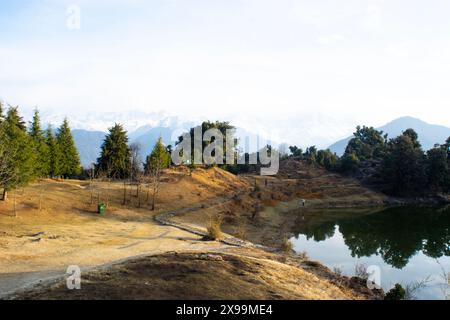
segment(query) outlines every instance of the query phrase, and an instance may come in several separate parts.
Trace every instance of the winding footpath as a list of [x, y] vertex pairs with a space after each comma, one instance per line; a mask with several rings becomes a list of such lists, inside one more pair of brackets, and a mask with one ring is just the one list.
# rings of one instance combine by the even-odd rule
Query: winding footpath
[[[204, 204], [192, 207], [179, 209], [180, 210], [169, 212], [163, 213], [155, 216], [154, 220], [162, 225], [174, 227], [179, 229], [190, 233], [196, 235], [206, 238], [208, 234], [207, 230], [198, 226], [193, 225], [174, 221], [173, 218], [186, 213], [198, 211], [198, 210], [211, 208], [215, 206], [224, 204], [233, 200], [234, 197], [227, 198], [220, 198]], [[221, 243], [232, 246], [243, 247], [255, 247], [262, 248], [262, 246], [253, 244], [253, 243], [236, 238], [229, 235], [224, 235], [224, 237], [218, 241], [222, 242]]]
[[[115, 259], [106, 263], [82, 267], [83, 273], [95, 270], [105, 269], [115, 265], [139, 258], [164, 254], [170, 252], [212, 252], [223, 253], [231, 247], [259, 248], [273, 252], [273, 249], [251, 243], [223, 233], [223, 237], [220, 241], [209, 242], [213, 245], [208, 245], [208, 242], [192, 243], [186, 246], [174, 247], [173, 250], [155, 248], [155, 250], [148, 250], [139, 255], [133, 254], [122, 259]], [[29, 290], [37, 286], [48, 285], [63, 280], [67, 277], [66, 270], [60, 270], [57, 268], [51, 271], [20, 272], [12, 274], [2, 274], [0, 280], [0, 299], [10, 299], [24, 290]], [[207, 230], [199, 226], [180, 222], [174, 221], [174, 217], [190, 212], [211, 208], [232, 201], [234, 197], [229, 197], [225, 198], [221, 197], [202, 204], [189, 207], [181, 208], [178, 210], [162, 213], [154, 216], [154, 221], [163, 227], [174, 228], [197, 236], [203, 238], [207, 238]], [[166, 233], [162, 232], [150, 240], [160, 239], [162, 241], [170, 230], [169, 228]]]

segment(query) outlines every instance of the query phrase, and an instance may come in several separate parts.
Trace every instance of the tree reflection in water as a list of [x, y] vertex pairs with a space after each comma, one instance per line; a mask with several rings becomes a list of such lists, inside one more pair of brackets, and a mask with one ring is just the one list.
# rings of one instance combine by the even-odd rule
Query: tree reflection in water
[[346, 245], [349, 249], [353, 257], [368, 257], [372, 255], [380, 255], [386, 263], [400, 270], [406, 266], [410, 258], [421, 251], [426, 255], [433, 258], [438, 258], [444, 256], [450, 256], [450, 209], [444, 209], [414, 207], [399, 207], [382, 210], [376, 213], [351, 217], [347, 213], [343, 219], [335, 214], [326, 219], [322, 215], [320, 223], [297, 223], [294, 230], [295, 234], [302, 234], [315, 241], [323, 241], [334, 236], [337, 225]]

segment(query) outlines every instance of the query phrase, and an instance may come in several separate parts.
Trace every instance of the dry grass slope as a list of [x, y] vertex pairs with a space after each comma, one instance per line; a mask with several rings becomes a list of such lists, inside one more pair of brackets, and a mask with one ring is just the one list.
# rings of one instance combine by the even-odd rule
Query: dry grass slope
[[293, 299], [297, 300], [308, 299], [362, 299], [363, 297], [355, 294], [350, 290], [344, 290], [335, 286], [300, 268], [284, 264], [273, 260], [257, 258], [240, 254], [208, 253], [183, 253], [179, 254], [166, 254], [139, 259], [115, 266], [105, 271], [92, 272], [84, 276], [81, 290], [70, 291], [66, 289], [64, 280], [51, 287], [42, 288], [20, 295], [21, 299], [122, 299], [235, 299], [256, 300], [279, 299]]
[[[124, 190], [121, 182], [95, 181], [92, 187], [88, 181], [64, 181], [46, 180], [17, 191], [17, 217], [13, 217], [13, 202], [0, 204], [0, 295], [40, 279], [45, 275], [64, 275], [66, 266], [76, 264], [85, 269], [144, 254], [159, 255], [125, 263], [110, 269], [89, 273], [83, 281], [83, 288], [93, 289], [67, 293], [62, 285], [26, 293], [27, 298], [47, 298], [105, 299], [109, 298], [132, 299], [136, 298], [155, 299], [169, 298], [230, 299], [343, 299], [362, 298], [353, 291], [337, 286], [322, 274], [314, 275], [315, 268], [285, 264], [276, 254], [262, 259], [263, 252], [247, 252], [242, 248], [233, 249], [232, 255], [228, 254], [230, 247], [222, 243], [202, 241], [201, 237], [179, 229], [156, 224], [154, 216], [161, 213], [181, 211], [187, 208], [195, 208], [174, 218], [182, 222], [206, 228], [210, 217], [219, 217], [223, 225], [213, 230], [214, 238], [219, 238], [219, 231], [240, 236], [259, 243], [280, 245], [269, 241], [274, 238], [283, 239], [285, 230], [284, 220], [270, 210], [287, 211], [298, 205], [299, 196], [306, 198], [311, 203], [329, 203], [330, 199], [337, 201], [343, 195], [337, 195], [331, 186], [346, 186], [342, 192], [350, 194], [359, 188], [360, 194], [368, 192], [347, 179], [334, 176], [325, 177], [315, 168], [299, 166], [304, 170], [296, 176], [285, 177], [282, 169], [280, 176], [265, 179], [258, 176], [236, 176], [217, 168], [195, 170], [191, 175], [187, 168], [170, 169], [164, 174], [155, 212], [151, 211], [144, 186], [141, 193], [136, 194], [136, 186], [126, 186], [126, 205], [123, 205]], [[106, 202], [108, 207], [105, 215], [97, 215], [96, 201]], [[164, 254], [175, 250], [179, 255]], [[192, 252], [205, 252], [201, 256]]]

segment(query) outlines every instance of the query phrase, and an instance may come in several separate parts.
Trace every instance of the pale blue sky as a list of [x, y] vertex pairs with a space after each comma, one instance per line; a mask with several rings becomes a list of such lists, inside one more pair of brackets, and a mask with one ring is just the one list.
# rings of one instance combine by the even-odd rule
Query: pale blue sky
[[[82, 0], [76, 1], [54, 0], [1, 0], [0, 5], [0, 99], [30, 109], [35, 106], [48, 111], [55, 110], [70, 113], [93, 110], [120, 111], [131, 109], [152, 111], [163, 110], [184, 116], [233, 117], [260, 123], [276, 121], [271, 126], [293, 126], [294, 119], [327, 119], [328, 126], [334, 121], [340, 126], [335, 135], [350, 131], [356, 123], [380, 125], [399, 116], [410, 115], [431, 122], [450, 126], [450, 18], [450, 2], [446, 0], [313, 0], [157, 0]], [[66, 25], [68, 6], [74, 4], [81, 8], [81, 30], [69, 30]]]

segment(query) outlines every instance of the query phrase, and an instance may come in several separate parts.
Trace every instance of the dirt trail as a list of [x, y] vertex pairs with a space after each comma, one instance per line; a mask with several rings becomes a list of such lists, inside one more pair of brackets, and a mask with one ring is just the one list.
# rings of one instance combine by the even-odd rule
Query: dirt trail
[[[176, 216], [181, 215], [188, 213], [193, 213], [199, 210], [203, 210], [212, 208], [219, 205], [223, 205], [229, 202], [233, 201], [234, 197], [244, 194], [243, 192], [235, 195], [236, 196], [225, 198], [218, 198], [217, 200], [211, 201], [209, 203], [182, 209], [160, 214], [154, 217], [155, 221], [163, 225], [171, 226], [190, 233], [199, 236], [203, 237], [207, 236], [207, 230], [200, 226], [194, 224], [190, 224], [173, 220]], [[231, 246], [244, 247], [255, 247], [264, 248], [270, 251], [270, 248], [267, 248], [261, 245], [256, 244], [231, 236], [227, 234], [224, 234], [222, 239], [219, 239], [221, 243]]]
[[[66, 272], [68, 265], [78, 265], [84, 273], [94, 269], [101, 269], [141, 257], [172, 252], [197, 252], [214, 251], [223, 252], [231, 246], [245, 246], [250, 247], [254, 245], [228, 235], [220, 242], [205, 242], [201, 240], [206, 234], [206, 230], [198, 226], [174, 222], [169, 219], [178, 214], [189, 212], [224, 204], [232, 198], [218, 198], [201, 205], [183, 208], [174, 211], [158, 214], [153, 219], [161, 224], [158, 225], [151, 221], [147, 223], [149, 227], [148, 233], [139, 231], [140, 237], [135, 237], [136, 230], [143, 227], [134, 225], [121, 232], [109, 233], [114, 237], [103, 241], [117, 244], [104, 249], [100, 256], [99, 249], [93, 246], [85, 248], [80, 248], [52, 258], [51, 265], [42, 261], [35, 261], [24, 269], [21, 261], [19, 266], [9, 265], [8, 269], [17, 271], [15, 272], [0, 272], [0, 298], [8, 298], [16, 293], [44, 283], [49, 283], [67, 276]], [[27, 235], [32, 241], [41, 242], [45, 233]], [[0, 271], [4, 271], [1, 265]]]
[[67, 290], [65, 281], [56, 281], [50, 285], [38, 286], [32, 291], [24, 292], [17, 296], [18, 299], [52, 299], [73, 300], [148, 299], [180, 299], [187, 300], [196, 299], [231, 300], [308, 299], [365, 299], [364, 295], [358, 293], [345, 287], [333, 284], [329, 280], [316, 276], [305, 269], [276, 260], [278, 256], [272, 256], [261, 250], [234, 247], [224, 252], [211, 251], [200, 253], [190, 252], [161, 254], [128, 260], [124, 263], [120, 263], [97, 269], [84, 275], [81, 290]]
[[[299, 186], [295, 181], [271, 179], [269, 188], [263, 188], [262, 192], [255, 192], [252, 178], [240, 178], [216, 168], [206, 170], [200, 169], [191, 174], [174, 170], [165, 174], [159, 197], [159, 207], [155, 213], [146, 206], [145, 193], [135, 195], [130, 188], [126, 205], [122, 203], [124, 193], [122, 183], [108, 183], [96, 182], [94, 186], [94, 196], [88, 183], [80, 181], [62, 182], [49, 180], [45, 181], [44, 210], [39, 210], [36, 204], [43, 189], [42, 185], [32, 185], [18, 195], [18, 205], [21, 209], [17, 217], [11, 217], [11, 208], [0, 204], [0, 298], [4, 298], [17, 291], [32, 287], [37, 284], [63, 278], [69, 265], [79, 265], [83, 274], [93, 269], [104, 268], [140, 257], [167, 253], [206, 252], [212, 251], [224, 253], [233, 250], [240, 256], [244, 250], [257, 251], [260, 256], [263, 247], [225, 234], [221, 242], [206, 242], [201, 239], [206, 235], [205, 218], [210, 214], [230, 214], [235, 218], [247, 219], [255, 202], [276, 202], [280, 203], [305, 195], [295, 193]], [[103, 216], [96, 214], [96, 201], [106, 201], [109, 205], [107, 214]]]

